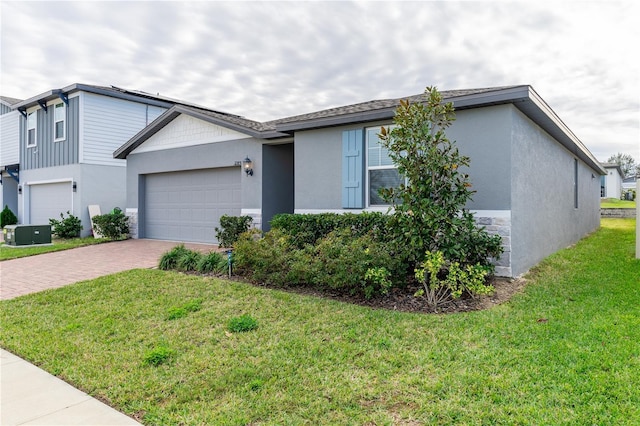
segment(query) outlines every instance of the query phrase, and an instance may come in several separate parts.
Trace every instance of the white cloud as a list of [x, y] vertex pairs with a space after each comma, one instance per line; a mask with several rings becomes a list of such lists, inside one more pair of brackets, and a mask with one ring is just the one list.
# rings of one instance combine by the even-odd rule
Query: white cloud
[[0, 2], [2, 35], [0, 91], [3, 95], [24, 98], [75, 82], [118, 86], [166, 95], [260, 120], [264, 120], [378, 98], [397, 97], [421, 92], [426, 85], [435, 85], [442, 90], [530, 83], [591, 151], [602, 161], [615, 152], [628, 152], [640, 160], [640, 70], [634, 56], [640, 40], [639, 11], [636, 1], [560, 2], [470, 2], [438, 1], [412, 2], [170, 2], [164, 1], [120, 2]]

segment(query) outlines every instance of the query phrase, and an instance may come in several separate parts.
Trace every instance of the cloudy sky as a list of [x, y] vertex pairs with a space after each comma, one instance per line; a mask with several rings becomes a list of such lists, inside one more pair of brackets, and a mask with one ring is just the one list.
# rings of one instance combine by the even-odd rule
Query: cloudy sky
[[23, 99], [74, 83], [120, 86], [176, 98], [261, 121], [374, 99], [418, 94], [431, 84], [442, 90], [530, 84], [601, 162], [618, 152], [631, 154], [640, 162], [640, 67], [637, 55], [640, 44], [640, 8], [637, 1], [520, 1], [318, 2], [118, 1], [16, 2], [0, 0], [1, 57], [0, 94]]

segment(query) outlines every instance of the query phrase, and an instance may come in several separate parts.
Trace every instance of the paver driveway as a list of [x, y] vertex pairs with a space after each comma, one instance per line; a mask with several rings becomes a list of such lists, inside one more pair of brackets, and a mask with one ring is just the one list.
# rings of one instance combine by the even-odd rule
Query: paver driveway
[[[52, 288], [56, 288], [80, 281], [87, 280], [122, 271], [139, 268], [151, 268], [156, 266], [161, 255], [180, 243], [173, 241], [165, 241], [141, 239], [128, 240], [94, 245], [0, 262], [0, 300], [8, 299]], [[184, 243], [187, 248], [208, 251], [216, 249], [215, 245]]]

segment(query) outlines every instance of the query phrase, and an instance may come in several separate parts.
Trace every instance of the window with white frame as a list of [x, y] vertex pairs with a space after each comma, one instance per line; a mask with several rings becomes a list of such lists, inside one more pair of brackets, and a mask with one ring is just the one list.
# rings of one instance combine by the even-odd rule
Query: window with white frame
[[36, 146], [37, 116], [37, 110], [27, 114], [27, 146]]
[[54, 106], [54, 141], [60, 141], [65, 139], [66, 127], [66, 109], [64, 103], [59, 103]]
[[380, 131], [380, 126], [376, 127], [367, 128], [365, 138], [366, 150], [368, 201], [368, 206], [384, 206], [389, 204], [379, 195], [380, 188], [388, 188], [397, 187], [404, 181], [390, 157], [388, 151], [380, 142], [378, 135]]

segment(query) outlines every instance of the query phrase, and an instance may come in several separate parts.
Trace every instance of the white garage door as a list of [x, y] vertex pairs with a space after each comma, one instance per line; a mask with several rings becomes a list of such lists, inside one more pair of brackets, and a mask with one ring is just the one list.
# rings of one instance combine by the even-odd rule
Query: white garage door
[[59, 220], [61, 212], [67, 218], [67, 211], [72, 211], [72, 182], [59, 182], [61, 183], [39, 184], [29, 185], [29, 203], [30, 217], [29, 215], [30, 224], [43, 225], [48, 225], [51, 218]]
[[219, 218], [223, 215], [239, 216], [241, 211], [240, 168], [233, 167], [154, 174], [146, 175], [145, 183], [144, 238], [180, 241], [216, 243], [215, 228], [219, 226]]

